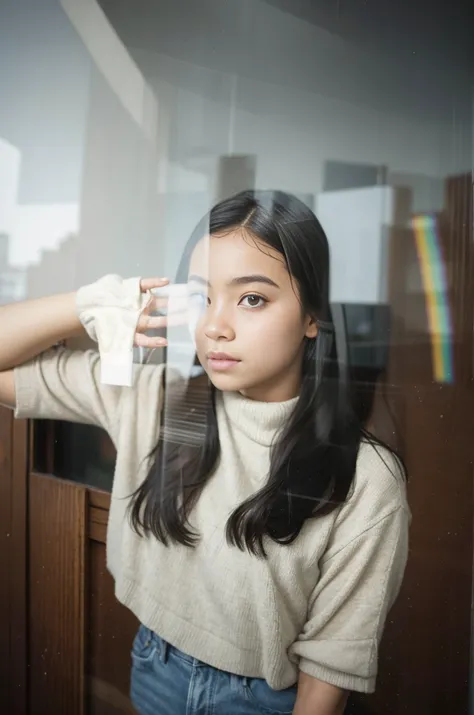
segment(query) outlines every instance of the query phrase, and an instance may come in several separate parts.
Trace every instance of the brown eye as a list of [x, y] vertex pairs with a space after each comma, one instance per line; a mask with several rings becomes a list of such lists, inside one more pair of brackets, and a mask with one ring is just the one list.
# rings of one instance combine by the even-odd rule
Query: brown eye
[[259, 295], [253, 294], [249, 294], [242, 299], [242, 302], [247, 301], [245, 307], [254, 308], [258, 308], [263, 306], [267, 301]]

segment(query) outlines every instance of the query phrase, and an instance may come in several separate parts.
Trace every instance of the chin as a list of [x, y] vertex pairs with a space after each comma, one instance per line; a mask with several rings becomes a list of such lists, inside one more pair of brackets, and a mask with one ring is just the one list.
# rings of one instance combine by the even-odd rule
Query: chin
[[225, 391], [229, 392], [234, 391], [236, 392], [245, 389], [245, 385], [241, 384], [241, 381], [229, 375], [217, 374], [212, 373], [208, 373], [208, 377], [215, 388], [221, 391]]

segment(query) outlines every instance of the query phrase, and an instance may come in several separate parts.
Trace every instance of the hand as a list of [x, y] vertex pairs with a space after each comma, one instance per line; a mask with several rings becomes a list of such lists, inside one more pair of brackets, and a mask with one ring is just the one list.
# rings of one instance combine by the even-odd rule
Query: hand
[[188, 325], [188, 305], [187, 296], [173, 297], [172, 313], [169, 309], [169, 296], [165, 295], [155, 296], [151, 291], [157, 288], [163, 288], [170, 284], [167, 278], [146, 278], [141, 280], [140, 287], [143, 294], [149, 294], [150, 298], [139, 319], [134, 339], [134, 345], [138, 347], [153, 348], [166, 346], [168, 342], [166, 338], [159, 336], [148, 336], [145, 332], [163, 329], [171, 325]]
[[348, 697], [348, 692], [338, 687], [318, 679], [300, 671], [298, 683], [297, 699], [293, 713], [293, 715], [343, 715]]

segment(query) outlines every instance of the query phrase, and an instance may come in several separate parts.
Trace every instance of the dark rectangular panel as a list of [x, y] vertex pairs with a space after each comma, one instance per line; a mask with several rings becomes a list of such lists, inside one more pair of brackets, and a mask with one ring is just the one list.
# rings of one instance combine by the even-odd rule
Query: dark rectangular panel
[[30, 561], [29, 617], [30, 669], [30, 715], [58, 714], [85, 715], [84, 689], [85, 588], [86, 489], [69, 482], [33, 473], [30, 478], [29, 539]]

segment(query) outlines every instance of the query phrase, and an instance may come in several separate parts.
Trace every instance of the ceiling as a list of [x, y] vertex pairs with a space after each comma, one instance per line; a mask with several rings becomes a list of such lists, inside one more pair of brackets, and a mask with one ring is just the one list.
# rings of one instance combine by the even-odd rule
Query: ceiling
[[[126, 45], [138, 46], [142, 49], [159, 51], [157, 44], [160, 24], [170, 15], [179, 14], [182, 23], [191, 22], [195, 27], [196, 39], [231, 35], [239, 40], [243, 52], [245, 52], [249, 26], [254, 16], [263, 43], [271, 20], [264, 24], [261, 5], [288, 15], [288, 32], [291, 32], [291, 19], [296, 18], [338, 36], [351, 43], [387, 55], [400, 58], [415, 56], [453, 63], [465, 69], [473, 66], [474, 52], [472, 33], [474, 26], [474, 0], [457, 0], [452, 3], [446, 0], [227, 0], [119, 0], [98, 0], [100, 4]], [[185, 48], [176, 49], [185, 53]]]

